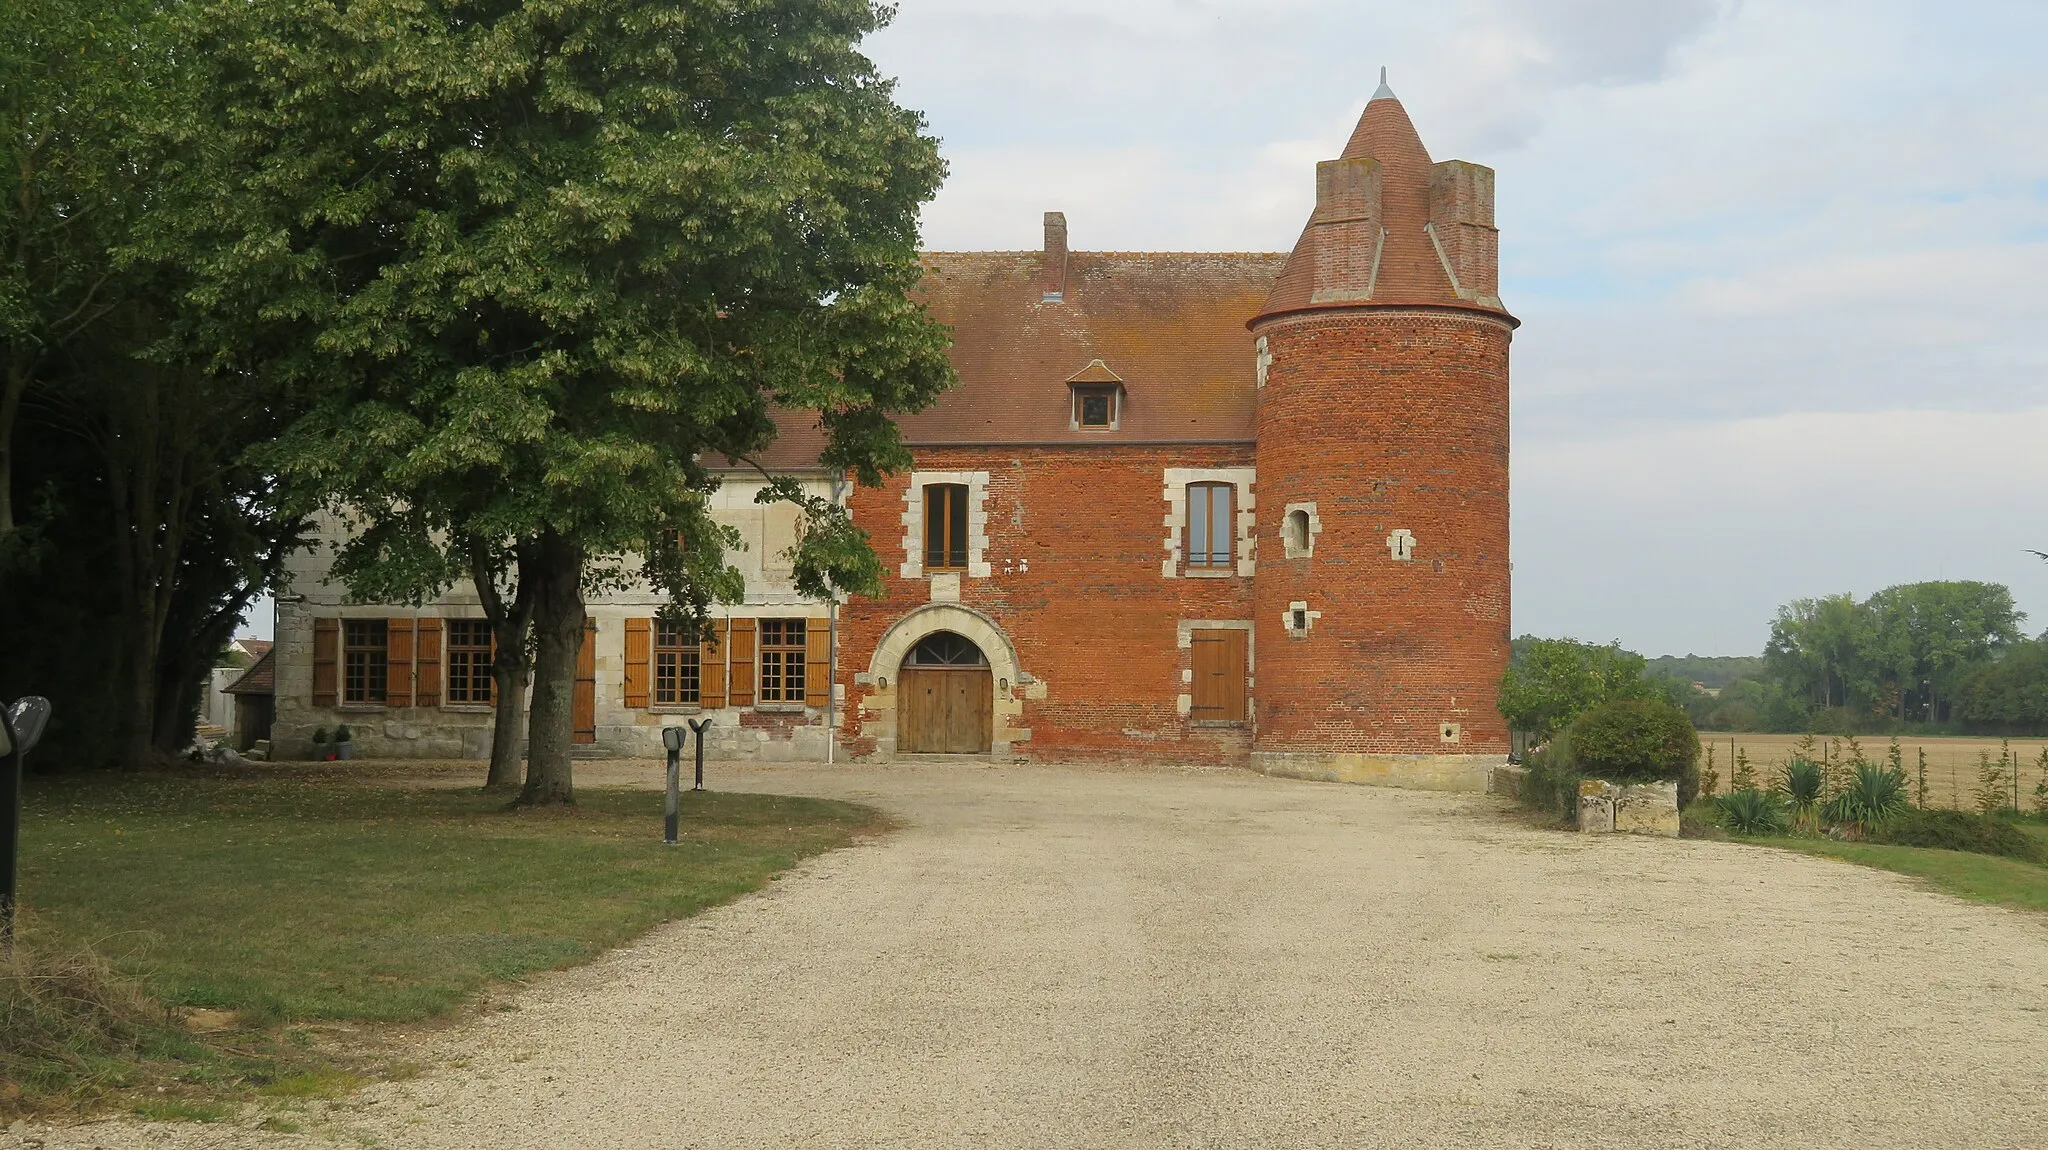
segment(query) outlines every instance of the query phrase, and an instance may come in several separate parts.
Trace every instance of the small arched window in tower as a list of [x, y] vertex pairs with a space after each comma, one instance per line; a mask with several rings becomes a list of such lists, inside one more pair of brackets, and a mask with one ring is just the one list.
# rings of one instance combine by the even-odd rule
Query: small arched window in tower
[[1300, 509], [1287, 512], [1283, 525], [1285, 551], [1288, 557], [1305, 557], [1309, 551], [1309, 521], [1307, 511]]

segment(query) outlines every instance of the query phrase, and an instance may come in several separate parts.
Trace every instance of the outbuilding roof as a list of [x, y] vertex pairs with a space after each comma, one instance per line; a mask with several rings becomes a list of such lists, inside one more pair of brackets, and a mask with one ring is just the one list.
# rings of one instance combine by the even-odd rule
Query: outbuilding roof
[[275, 691], [275, 647], [268, 647], [259, 658], [240, 676], [222, 690], [226, 693], [241, 695], [273, 695]]

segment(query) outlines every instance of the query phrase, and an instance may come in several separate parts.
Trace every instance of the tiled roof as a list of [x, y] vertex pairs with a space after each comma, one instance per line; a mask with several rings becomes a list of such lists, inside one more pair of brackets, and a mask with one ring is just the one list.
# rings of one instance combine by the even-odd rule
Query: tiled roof
[[[1255, 433], [1256, 367], [1253, 339], [1244, 326], [1257, 314], [1286, 257], [1272, 253], [1068, 253], [1063, 293], [1053, 299], [1045, 289], [1042, 252], [926, 253], [923, 295], [935, 318], [955, 329], [951, 358], [961, 382], [931, 409], [898, 420], [910, 445], [1031, 443], [1201, 442], [1250, 441]], [[1116, 431], [1073, 428], [1069, 381], [1120, 380], [1125, 394]]]
[[[1255, 436], [1257, 356], [1246, 325], [1258, 313], [1287, 257], [1279, 253], [1068, 253], [1061, 297], [1047, 298], [1043, 252], [926, 253], [923, 297], [935, 318], [953, 328], [951, 360], [961, 381], [929, 410], [898, 417], [908, 445], [1161, 442], [1248, 442]], [[782, 436], [758, 460], [769, 469], [814, 467], [825, 442], [814, 415], [792, 410], [777, 417]], [[1120, 383], [1124, 392], [1117, 429], [1081, 431], [1072, 425], [1071, 383]]]
[[275, 649], [266, 643], [266, 648], [260, 658], [238, 678], [223, 689], [225, 693], [236, 694], [271, 695], [275, 693]]

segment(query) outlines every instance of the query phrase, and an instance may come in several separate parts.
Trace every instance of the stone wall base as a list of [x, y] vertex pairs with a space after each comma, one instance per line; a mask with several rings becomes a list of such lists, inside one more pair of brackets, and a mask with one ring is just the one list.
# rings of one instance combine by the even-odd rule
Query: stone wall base
[[1506, 755], [1419, 755], [1254, 751], [1250, 757], [1253, 769], [1268, 775], [1326, 781], [1424, 790], [1485, 793], [1492, 770], [1506, 764]]

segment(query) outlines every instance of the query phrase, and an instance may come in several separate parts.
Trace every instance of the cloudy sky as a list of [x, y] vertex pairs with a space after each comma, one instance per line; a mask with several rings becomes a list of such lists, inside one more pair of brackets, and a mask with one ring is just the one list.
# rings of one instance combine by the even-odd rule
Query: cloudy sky
[[2048, 566], [2022, 553], [2048, 538], [2048, 5], [2035, 0], [1110, 0], [902, 0], [899, 17], [868, 49], [943, 140], [953, 175], [924, 221], [935, 249], [1036, 248], [1042, 211], [1065, 210], [1078, 249], [1286, 250], [1312, 204], [1313, 162], [1336, 155], [1384, 66], [1433, 153], [1497, 168], [1504, 299], [1525, 322], [1514, 345], [1516, 628], [1622, 642], [1647, 653], [1754, 653], [1781, 601], [1940, 577], [2007, 582], [2040, 628], [2048, 625]]

